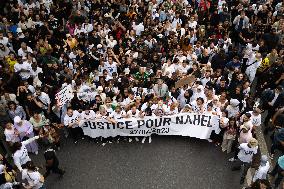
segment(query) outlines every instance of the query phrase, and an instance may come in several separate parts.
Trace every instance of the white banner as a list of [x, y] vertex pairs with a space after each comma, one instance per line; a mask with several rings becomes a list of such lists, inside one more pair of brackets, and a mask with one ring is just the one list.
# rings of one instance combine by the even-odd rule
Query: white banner
[[170, 116], [157, 117], [153, 116], [149, 116], [142, 118], [127, 118], [118, 120], [116, 123], [111, 123], [106, 120], [94, 120], [82, 121], [80, 125], [82, 126], [85, 135], [89, 136], [93, 138], [100, 137], [131, 136], [150, 136], [151, 134], [164, 135], [175, 135], [188, 136], [203, 139], [207, 139], [210, 137], [212, 130], [219, 126], [219, 117], [214, 115], [205, 114], [185, 113], [182, 113]]

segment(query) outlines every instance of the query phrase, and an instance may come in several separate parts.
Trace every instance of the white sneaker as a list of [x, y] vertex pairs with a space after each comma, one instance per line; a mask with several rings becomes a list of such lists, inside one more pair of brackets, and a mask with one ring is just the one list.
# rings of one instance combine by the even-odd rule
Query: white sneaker
[[130, 138], [128, 140], [130, 144], [132, 141], [132, 139]]
[[153, 142], [152, 141], [151, 136], [149, 136], [149, 143]]
[[112, 142], [113, 141], [109, 141], [107, 142], [111, 144]]
[[36, 150], [35, 155], [38, 155], [38, 151], [37, 152]]
[[208, 142], [212, 143], [213, 141], [211, 139], [207, 139]]
[[137, 137], [135, 137], [136, 142], [139, 142], [139, 138]]
[[146, 139], [146, 137], [143, 137], [142, 141], [140, 142], [143, 143], [143, 145]]
[[237, 160], [233, 157], [228, 160], [229, 162], [233, 162]]
[[106, 144], [107, 143], [102, 143], [102, 146], [105, 146]]

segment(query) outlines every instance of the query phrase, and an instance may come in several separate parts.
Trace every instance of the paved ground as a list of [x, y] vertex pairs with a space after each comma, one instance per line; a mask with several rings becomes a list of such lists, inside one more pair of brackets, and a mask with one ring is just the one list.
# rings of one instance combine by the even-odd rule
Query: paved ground
[[[221, 152], [221, 149], [214, 146], [206, 141], [202, 141], [185, 137], [161, 136], [154, 136], [151, 144], [132, 143], [124, 142], [117, 144], [108, 144], [104, 147], [100, 145], [86, 140], [79, 142], [76, 147], [71, 141], [63, 142], [62, 150], [57, 153], [66, 172], [64, 179], [59, 179], [55, 174], [47, 178], [47, 189], [108, 189], [159, 188], [165, 189], [169, 188], [186, 189], [239, 189], [239, 173], [230, 171], [230, 165], [228, 161], [229, 156]], [[36, 163], [43, 162], [43, 157], [40, 153], [37, 157], [32, 156]]]

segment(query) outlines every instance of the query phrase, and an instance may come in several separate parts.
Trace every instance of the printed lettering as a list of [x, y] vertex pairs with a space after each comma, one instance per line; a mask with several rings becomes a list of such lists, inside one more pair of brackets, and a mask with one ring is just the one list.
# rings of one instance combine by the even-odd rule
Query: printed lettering
[[126, 129], [132, 129], [131, 126], [132, 126], [131, 123], [133, 121], [125, 121]]
[[177, 116], [176, 119], [176, 124], [183, 124], [183, 116]]
[[201, 122], [201, 126], [207, 126], [208, 125], [207, 120], [208, 122], [207, 117], [209, 116], [203, 115], [202, 114]]
[[164, 120], [163, 125], [164, 127], [167, 123], [167, 125], [170, 125], [171, 119], [172, 118], [166, 118], [166, 117], [162, 120]]
[[194, 115], [193, 125], [194, 124], [195, 125], [199, 125], [200, 123], [200, 115]]
[[149, 128], [153, 127], [154, 121], [151, 119], [150, 119], [146, 121], [146, 127]]
[[145, 121], [143, 120], [137, 120], [138, 126], [138, 128], [141, 128], [145, 123]]

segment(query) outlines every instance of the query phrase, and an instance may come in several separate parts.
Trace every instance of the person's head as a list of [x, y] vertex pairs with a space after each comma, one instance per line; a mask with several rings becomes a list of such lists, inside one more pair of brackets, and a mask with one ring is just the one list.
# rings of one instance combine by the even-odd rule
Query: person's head
[[73, 115], [73, 108], [72, 107], [68, 107], [67, 110], [67, 115], [70, 117], [74, 116]]
[[258, 146], [258, 142], [255, 138], [251, 138], [248, 143], [248, 145], [250, 148], [254, 148]]
[[15, 116], [14, 120], [14, 124], [18, 124], [16, 125], [21, 126], [23, 122], [22, 121], [22, 120], [19, 116]]
[[222, 110], [222, 117], [228, 117], [228, 111], [226, 110]]
[[37, 96], [40, 96], [41, 94], [41, 88], [40, 87], [36, 87], [35, 91]]
[[213, 87], [210, 87], [210, 86], [206, 89], [206, 93], [208, 97], [212, 97], [213, 95]]
[[137, 108], [136, 105], [133, 104], [131, 107], [131, 111], [134, 112], [136, 112]]
[[98, 86], [97, 90], [100, 95], [103, 91], [103, 87], [102, 86]]
[[212, 103], [208, 103], [207, 106], [207, 111], [212, 111], [213, 107], [213, 104]]
[[28, 93], [27, 96], [27, 101], [30, 102], [32, 101], [33, 95], [30, 93]]
[[251, 116], [251, 114], [249, 113], [245, 113], [243, 116], [243, 121], [246, 122], [250, 120]]
[[246, 89], [250, 87], [250, 82], [246, 81], [245, 83], [244, 81], [243, 88], [244, 89]]
[[27, 46], [25, 42], [22, 42], [21, 44], [21, 48], [24, 50], [28, 49], [27, 48]]
[[37, 169], [37, 168], [32, 161], [28, 161], [26, 164], [26, 167], [28, 171], [36, 171]]
[[9, 100], [8, 105], [9, 110], [15, 110], [16, 108], [16, 103], [14, 101], [10, 101]]
[[204, 99], [200, 97], [198, 97], [196, 101], [198, 106], [200, 106], [204, 104]]
[[275, 93], [279, 93], [278, 94], [282, 92], [283, 89], [282, 86], [281, 87], [280, 85], [275, 88]]
[[235, 117], [230, 117], [229, 120], [229, 126], [235, 127], [236, 125], [236, 121]]
[[239, 81], [243, 80], [244, 77], [242, 73], [239, 73], [237, 77], [237, 78]]
[[241, 11], [240, 15], [242, 19], [243, 18], [247, 15], [245, 15], [245, 11]]
[[[257, 179], [256, 181], [252, 183], [251, 188], [252, 189], [269, 189], [271, 188], [270, 185], [269, 181], [265, 179]], [[284, 182], [283, 185], [284, 187]], [[283, 186], [282, 188], [284, 188]]]
[[33, 113], [33, 118], [38, 119], [40, 116], [40, 112], [36, 111]]
[[116, 113], [120, 113], [122, 109], [120, 106], [116, 106], [115, 111]]
[[237, 94], [241, 94], [241, 88], [242, 90], [241, 86], [237, 86], [235, 89], [235, 93]]
[[99, 108], [99, 111], [101, 115], [105, 115], [107, 112], [105, 106], [101, 105]]
[[128, 94], [128, 96], [132, 101], [134, 98], [134, 94], [131, 90]]
[[13, 128], [13, 124], [11, 122], [7, 122], [9, 123], [6, 123], [5, 128], [9, 130], [11, 130]]

